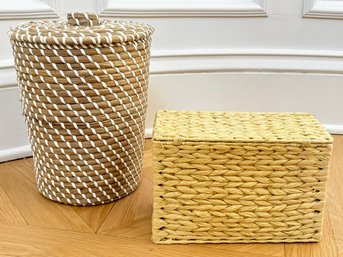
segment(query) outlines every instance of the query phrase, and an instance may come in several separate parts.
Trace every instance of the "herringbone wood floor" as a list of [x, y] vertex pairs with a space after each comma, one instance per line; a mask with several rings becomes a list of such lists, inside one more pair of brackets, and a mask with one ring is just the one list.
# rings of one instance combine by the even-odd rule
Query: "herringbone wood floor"
[[0, 164], [0, 256], [80, 256], [84, 257], [93, 256], [190, 256], [263, 257], [324, 257], [343, 256], [343, 136], [335, 136], [334, 152], [330, 170], [330, 176], [328, 194], [325, 214], [324, 237], [320, 243], [280, 244], [218, 244], [196, 245], [174, 245], [170, 246], [154, 245], [151, 241], [152, 183], [152, 173], [151, 166], [152, 158], [150, 141], [146, 143], [145, 159], [142, 182], [139, 188], [129, 196], [115, 203], [92, 207], [72, 207], [50, 201], [41, 196], [36, 189], [34, 179], [32, 158]]

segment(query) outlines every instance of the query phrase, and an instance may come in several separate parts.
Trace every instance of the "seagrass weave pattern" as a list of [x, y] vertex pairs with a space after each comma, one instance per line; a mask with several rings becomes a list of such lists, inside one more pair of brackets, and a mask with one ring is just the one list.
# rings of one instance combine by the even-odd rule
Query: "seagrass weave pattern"
[[142, 162], [144, 135], [144, 123], [146, 114], [151, 35], [154, 30], [149, 25], [131, 22], [99, 20], [96, 14], [89, 13], [70, 13], [67, 21], [49, 21], [29, 22], [12, 29], [9, 33], [13, 49], [18, 81], [20, 87], [22, 106], [32, 148], [38, 189], [44, 196], [52, 200], [72, 205], [95, 205], [113, 201], [129, 194], [138, 186]]
[[153, 242], [162, 244], [185, 243], [264, 242], [312, 242], [320, 240], [322, 227], [323, 209], [325, 197], [328, 167], [332, 148], [332, 138], [315, 118], [311, 114], [297, 113], [244, 113], [159, 111], [155, 120], [153, 140], [154, 201], [153, 210]]

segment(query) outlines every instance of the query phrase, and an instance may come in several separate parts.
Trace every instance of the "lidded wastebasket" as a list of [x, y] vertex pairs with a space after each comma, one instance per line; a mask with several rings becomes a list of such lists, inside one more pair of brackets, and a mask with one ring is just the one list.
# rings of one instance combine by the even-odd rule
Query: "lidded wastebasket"
[[67, 204], [78, 205], [93, 205], [106, 203], [122, 198], [135, 190], [139, 182], [143, 156], [145, 118], [146, 114], [151, 35], [154, 29], [147, 24], [124, 21], [101, 20], [93, 13], [69, 13], [67, 21], [38, 21], [22, 24], [12, 29], [9, 33], [13, 49], [24, 117], [28, 130], [33, 155], [37, 186], [40, 192], [49, 199]]

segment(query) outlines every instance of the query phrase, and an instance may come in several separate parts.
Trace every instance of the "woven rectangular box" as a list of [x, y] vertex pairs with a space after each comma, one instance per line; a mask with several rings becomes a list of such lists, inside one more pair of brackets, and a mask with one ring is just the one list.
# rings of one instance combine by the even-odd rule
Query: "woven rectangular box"
[[314, 242], [319, 240], [321, 235], [328, 167], [332, 149], [332, 138], [318, 121], [311, 114], [301, 113], [234, 113], [212, 112], [160, 111], [156, 116], [154, 128], [153, 141], [154, 194], [152, 239], [155, 243], [168, 244], [178, 243], [271, 242]]

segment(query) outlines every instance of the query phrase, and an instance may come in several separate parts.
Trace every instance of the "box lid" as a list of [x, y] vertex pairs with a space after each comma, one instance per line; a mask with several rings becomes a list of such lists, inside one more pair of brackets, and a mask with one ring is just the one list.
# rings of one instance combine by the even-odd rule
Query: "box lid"
[[311, 114], [307, 113], [269, 113], [247, 112], [212, 112], [182, 111], [162, 110], [157, 113], [155, 120], [153, 135], [153, 139], [159, 141], [172, 141], [177, 144], [183, 142], [266, 142], [289, 143], [332, 143], [333, 140], [331, 136], [315, 117]]
[[97, 15], [93, 13], [81, 12], [68, 13], [68, 21], [60, 20], [31, 21], [21, 24], [9, 31], [10, 38], [15, 41], [33, 44], [54, 45], [56, 46], [61, 45], [66, 46], [75, 45], [83, 48], [87, 45], [93, 45], [97, 46], [104, 45], [128, 44], [130, 42], [148, 39], [153, 32], [153, 28], [149, 25], [142, 23], [126, 21], [105, 20], [99, 19]]

